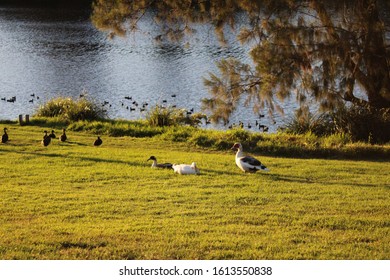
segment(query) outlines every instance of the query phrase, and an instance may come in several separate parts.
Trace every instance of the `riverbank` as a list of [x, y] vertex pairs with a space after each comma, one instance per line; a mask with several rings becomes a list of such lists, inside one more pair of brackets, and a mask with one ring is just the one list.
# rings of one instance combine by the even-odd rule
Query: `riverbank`
[[[196, 133], [217, 133], [183, 128], [172, 128], [161, 134], [144, 137], [102, 135], [103, 143], [99, 148], [93, 146], [97, 131], [104, 131], [104, 125], [137, 127], [147, 129], [139, 123], [109, 122], [90, 124], [96, 131], [80, 124], [79, 132], [69, 124], [68, 141], [63, 143], [56, 139], [46, 148], [40, 144], [44, 129], [59, 129], [62, 125], [48, 122], [39, 124], [32, 121], [34, 125], [24, 126], [7, 122], [10, 142], [0, 145], [0, 168], [3, 174], [0, 190], [3, 202], [0, 206], [0, 259], [240, 259], [387, 259], [390, 248], [388, 216], [390, 199], [388, 162], [381, 160], [354, 161], [343, 159], [309, 159], [255, 154], [271, 171], [267, 173], [244, 174], [235, 165], [233, 151], [195, 146], [188, 141], [180, 142], [169, 140], [169, 134], [178, 139], [179, 131], [192, 131]], [[197, 176], [181, 176], [170, 170], [153, 170], [147, 160], [152, 154], [161, 162], [186, 163], [196, 162], [202, 173]], [[238, 138], [245, 131], [223, 133], [225, 141], [229, 142], [231, 134]]]
[[[146, 121], [142, 120], [138, 121], [118, 120], [84, 121], [66, 123], [57, 118], [39, 118], [35, 117], [31, 119], [30, 125], [34, 126], [38, 126], [49, 130], [54, 129], [59, 132], [65, 127], [68, 131], [81, 132], [85, 132], [97, 135], [104, 135], [114, 137], [121, 137], [126, 136], [138, 138], [152, 138], [157, 141], [166, 141], [178, 144], [183, 144], [193, 149], [204, 149], [214, 151], [228, 151], [235, 142], [241, 142], [244, 146], [245, 150], [252, 153], [276, 157], [308, 158], [370, 160], [386, 161], [390, 160], [390, 144], [380, 145], [372, 145], [368, 143], [358, 142], [353, 143], [347, 135], [334, 135], [323, 137], [318, 137], [311, 133], [300, 135], [284, 133], [266, 133], [254, 132], [239, 128], [224, 131], [184, 126], [156, 127], [148, 125]], [[4, 122], [8, 123], [16, 125], [16, 122]]]

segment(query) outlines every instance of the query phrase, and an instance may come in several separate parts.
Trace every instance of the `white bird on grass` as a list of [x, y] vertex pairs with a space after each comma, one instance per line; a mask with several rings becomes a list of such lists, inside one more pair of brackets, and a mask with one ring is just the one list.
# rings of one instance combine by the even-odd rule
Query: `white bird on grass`
[[174, 169], [174, 173], [177, 173], [183, 175], [193, 174], [197, 175], [201, 173], [197, 167], [195, 162], [194, 161], [191, 165], [185, 164], [173, 164], [172, 168]]
[[269, 171], [269, 169], [260, 162], [260, 161], [253, 157], [244, 155], [243, 150], [241, 143], [235, 143], [232, 148], [232, 150], [237, 150], [236, 156], [235, 159], [236, 164], [241, 170], [245, 172], [254, 173], [259, 170], [264, 171]]

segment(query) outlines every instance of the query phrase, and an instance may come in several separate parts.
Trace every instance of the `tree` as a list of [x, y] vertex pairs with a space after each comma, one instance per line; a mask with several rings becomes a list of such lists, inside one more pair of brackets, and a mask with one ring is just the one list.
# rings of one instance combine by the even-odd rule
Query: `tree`
[[[253, 61], [252, 66], [235, 59], [222, 60], [218, 64], [220, 74], [211, 73], [205, 82], [212, 96], [204, 101], [204, 106], [212, 111], [212, 116], [215, 121], [227, 121], [241, 99], [245, 97], [245, 103], [253, 108], [255, 113], [267, 108], [271, 113], [278, 108], [276, 100], [283, 100], [294, 95], [303, 109], [309, 101], [317, 101], [321, 110], [332, 110], [338, 106], [351, 103], [357, 106], [375, 108], [390, 108], [390, 65], [389, 22], [384, 20], [383, 14], [390, 11], [388, 1], [362, 0], [352, 1], [286, 0], [152, 0], [96, 0], [92, 17], [93, 21], [98, 28], [107, 29], [116, 34], [124, 35], [138, 30], [138, 22], [147, 13], [152, 13], [161, 32], [155, 37], [159, 39], [181, 40], [186, 34], [192, 34], [194, 23], [207, 23], [213, 26], [221, 43], [226, 43], [225, 32], [234, 31], [241, 43], [250, 46], [249, 54]], [[244, 27], [237, 31], [236, 14], [244, 14], [248, 20]]]

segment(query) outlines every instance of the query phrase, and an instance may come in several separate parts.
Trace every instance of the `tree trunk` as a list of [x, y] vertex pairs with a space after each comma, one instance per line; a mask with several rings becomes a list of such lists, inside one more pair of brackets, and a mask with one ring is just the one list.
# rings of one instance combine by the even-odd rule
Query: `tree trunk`
[[383, 37], [385, 33], [383, 29], [383, 24], [380, 20], [376, 1], [366, 0], [368, 21], [367, 22], [367, 34], [364, 52], [364, 60], [367, 70], [368, 88], [365, 88], [367, 92], [368, 100], [371, 106], [379, 108], [386, 108], [390, 107], [390, 86], [389, 67], [387, 59], [387, 54], [385, 45], [385, 41]]

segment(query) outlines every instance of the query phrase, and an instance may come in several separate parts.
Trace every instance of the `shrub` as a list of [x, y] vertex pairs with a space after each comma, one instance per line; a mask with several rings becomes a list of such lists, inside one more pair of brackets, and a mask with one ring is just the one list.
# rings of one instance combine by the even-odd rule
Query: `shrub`
[[390, 108], [384, 109], [379, 109], [367, 107], [359, 107], [354, 105], [349, 107], [346, 106], [335, 109], [334, 112], [326, 113], [316, 116], [307, 111], [298, 111], [295, 115], [281, 130], [288, 133], [299, 134], [304, 134], [310, 132], [318, 136], [327, 136], [335, 134], [344, 135], [343, 137], [351, 137], [348, 139], [355, 142], [360, 141], [368, 142], [372, 144], [376, 143], [381, 144], [386, 143], [390, 141]]
[[162, 127], [166, 126], [185, 125], [189, 125], [194, 127], [198, 127], [206, 116], [201, 113], [195, 113], [189, 112], [184, 109], [180, 109], [169, 107], [162, 107], [157, 105], [147, 113], [146, 119], [149, 125]]
[[335, 130], [332, 117], [328, 114], [313, 115], [310, 111], [297, 111], [295, 114], [285, 126], [280, 128], [284, 132], [295, 134], [304, 134], [309, 132], [313, 133], [318, 136], [330, 135], [334, 133]]
[[82, 120], [97, 120], [102, 119], [106, 116], [105, 112], [101, 108], [91, 101], [85, 98], [81, 98], [77, 100], [70, 98], [59, 97], [48, 101], [44, 105], [40, 106], [35, 115], [39, 117], [54, 117], [59, 118], [64, 121], [68, 121], [70, 122]]
[[339, 133], [351, 135], [352, 141], [364, 141], [372, 144], [377, 143], [386, 143], [390, 141], [390, 108], [384, 109], [380, 109], [365, 107], [352, 106], [350, 107], [342, 107], [332, 114], [333, 120], [334, 118], [335, 130]]
[[165, 126], [169, 126], [173, 125], [173, 113], [174, 113], [173, 109], [169, 108], [164, 108], [156, 105], [156, 106], [147, 113], [146, 118], [150, 126], [157, 126], [161, 127]]

